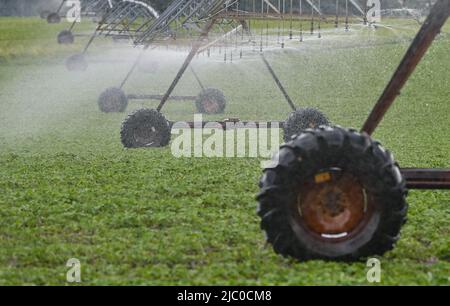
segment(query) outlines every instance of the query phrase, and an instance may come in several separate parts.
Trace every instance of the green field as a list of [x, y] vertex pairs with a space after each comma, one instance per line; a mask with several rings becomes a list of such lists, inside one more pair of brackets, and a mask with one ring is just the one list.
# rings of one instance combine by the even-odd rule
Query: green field
[[[82, 285], [133, 284], [164, 285], [366, 285], [366, 262], [344, 263], [313, 261], [301, 263], [278, 256], [265, 243], [256, 212], [257, 183], [261, 174], [260, 159], [246, 158], [174, 158], [169, 148], [129, 150], [123, 149], [119, 138], [120, 126], [127, 113], [142, 106], [154, 107], [156, 102], [146, 101], [134, 103], [123, 114], [102, 114], [97, 107], [97, 97], [105, 88], [120, 84], [135, 53], [132, 47], [103, 40], [89, 52], [90, 68], [84, 73], [70, 73], [65, 70], [64, 57], [80, 49], [87, 38], [78, 38], [74, 46], [57, 46], [55, 35], [67, 25], [49, 25], [38, 19], [0, 18], [0, 284], [66, 285], [67, 259], [78, 258], [82, 266]], [[288, 41], [285, 49], [271, 48], [266, 55], [298, 106], [317, 106], [337, 125], [359, 128], [401, 59], [419, 25], [390, 20], [394, 29], [370, 30], [355, 25], [350, 32], [324, 33], [322, 40], [310, 39], [301, 44]], [[450, 59], [450, 27], [448, 23], [374, 135], [394, 153], [402, 167], [450, 167]], [[446, 191], [411, 191], [408, 200], [410, 206], [409, 217], [396, 248], [381, 258], [383, 285], [450, 284], [450, 193]], [[201, 55], [193, 64], [206, 85], [222, 89], [228, 100], [226, 115], [205, 117], [206, 120], [232, 117], [251, 120], [284, 120], [291, 111], [256, 55], [245, 51], [243, 59], [224, 64], [218, 49], [211, 59]], [[161, 63], [156, 74], [136, 73], [124, 89], [129, 93], [163, 93], [184, 58], [182, 54], [162, 48], [149, 54]], [[169, 102], [163, 113], [171, 120], [193, 120], [194, 104], [189, 102]], [[191, 74], [187, 73], [174, 94], [196, 95], [200, 91]], [[88, 32], [94, 24], [83, 24], [79, 29]]]

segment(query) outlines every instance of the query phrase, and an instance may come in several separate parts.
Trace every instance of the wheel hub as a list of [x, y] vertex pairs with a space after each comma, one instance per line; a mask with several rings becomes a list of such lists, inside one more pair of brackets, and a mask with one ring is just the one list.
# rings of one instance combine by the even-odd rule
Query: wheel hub
[[323, 213], [331, 217], [335, 217], [339, 215], [345, 211], [345, 198], [343, 202], [341, 197], [345, 197], [342, 192], [341, 190], [328, 190], [325, 194], [321, 196], [321, 201], [320, 203], [322, 207]]
[[346, 236], [356, 231], [368, 216], [368, 206], [366, 193], [363, 187], [358, 180], [349, 174], [344, 174], [338, 178], [334, 179], [330, 173], [317, 175], [315, 182], [306, 184], [300, 187], [296, 204], [301, 223], [311, 232], [324, 238], [333, 238]]

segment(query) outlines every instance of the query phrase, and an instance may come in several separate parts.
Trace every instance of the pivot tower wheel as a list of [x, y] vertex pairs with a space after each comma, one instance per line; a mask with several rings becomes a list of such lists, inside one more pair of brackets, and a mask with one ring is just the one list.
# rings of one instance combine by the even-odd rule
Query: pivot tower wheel
[[121, 132], [121, 141], [125, 148], [161, 147], [167, 146], [169, 144], [171, 136], [171, 131], [170, 124], [162, 114], [156, 110], [152, 109], [140, 109], [129, 115], [127, 119], [123, 122]]
[[408, 207], [405, 199], [407, 194], [406, 186], [397, 163], [393, 160], [393, 156], [378, 143], [365, 134], [341, 128], [322, 127], [318, 129], [308, 129], [290, 142], [282, 146], [272, 168], [266, 168], [260, 182], [259, 206], [258, 213], [261, 218], [261, 228], [265, 231], [267, 240], [278, 254], [294, 257], [299, 260], [322, 259], [350, 261], [373, 255], [381, 255], [392, 249], [399, 236], [401, 228], [405, 222]]
[[222, 91], [214, 88], [206, 88], [199, 94], [196, 100], [196, 105], [198, 113], [209, 114], [220, 114], [224, 112], [226, 105], [226, 100], [225, 96]]
[[100, 96], [98, 100], [99, 109], [103, 112], [108, 113], [120, 112], [124, 112], [128, 105], [128, 99], [125, 93], [119, 88], [113, 87], [105, 90]]
[[74, 42], [74, 36], [70, 30], [64, 30], [60, 32], [57, 37], [57, 42], [60, 44], [73, 44]]
[[292, 137], [298, 135], [308, 128], [317, 128], [320, 126], [329, 126], [330, 122], [328, 118], [322, 112], [315, 108], [300, 108], [295, 111], [291, 113], [285, 123], [284, 132], [284, 139], [286, 142], [290, 141]]

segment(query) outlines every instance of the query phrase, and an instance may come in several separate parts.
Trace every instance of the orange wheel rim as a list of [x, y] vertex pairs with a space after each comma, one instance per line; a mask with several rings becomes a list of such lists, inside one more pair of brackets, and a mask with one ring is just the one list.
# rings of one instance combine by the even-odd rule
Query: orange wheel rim
[[316, 175], [314, 182], [309, 182], [300, 186], [295, 207], [297, 211], [297, 219], [310, 233], [323, 239], [344, 239], [360, 231], [367, 222], [372, 213], [371, 202], [368, 198], [366, 191], [360, 182], [352, 174], [344, 174], [335, 180], [330, 172], [325, 172]]

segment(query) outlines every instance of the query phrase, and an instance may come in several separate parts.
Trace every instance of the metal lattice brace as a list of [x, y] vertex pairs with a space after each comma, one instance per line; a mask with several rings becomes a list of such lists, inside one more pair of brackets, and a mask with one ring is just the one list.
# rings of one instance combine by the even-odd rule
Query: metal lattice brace
[[[162, 98], [157, 110], [161, 111], [167, 101], [196, 54], [204, 47], [204, 41], [208, 36], [214, 25], [219, 24], [220, 20], [230, 19], [233, 25], [233, 32], [238, 26], [236, 20], [243, 31], [248, 29], [245, 19], [252, 15], [244, 14], [239, 8], [245, 7], [243, 1], [209, 0], [181, 0], [175, 2], [135, 41], [137, 44], [145, 42], [146, 47], [160, 37], [167, 36], [167, 33], [173, 33], [182, 29], [195, 29], [198, 33], [198, 37], [185, 61], [176, 76], [169, 88]], [[294, 111], [296, 108], [291, 99], [270, 65], [263, 55], [262, 60], [288, 103]], [[262, 7], [261, 14], [266, 16], [267, 12], [264, 8], [264, 2], [269, 9], [271, 6], [269, 0], [262, 0]], [[274, 10], [276, 14], [280, 15], [280, 10]], [[130, 73], [120, 87], [122, 88]], [[286, 12], [283, 8], [282, 13]], [[252, 3], [247, 1], [246, 4]]]
[[[310, 16], [304, 15], [300, 12], [294, 13], [294, 7], [296, 11], [300, 6], [310, 7], [312, 13], [324, 18], [324, 14], [320, 6], [320, 1], [306, 0], [197, 0], [178, 0], [173, 2], [156, 21], [150, 21], [140, 29], [141, 35], [140, 34], [134, 42], [139, 45], [148, 45], [160, 39], [164, 39], [168, 36], [177, 37], [187, 31], [193, 31], [200, 35], [205, 23], [212, 18], [216, 19], [216, 25], [220, 24], [224, 21], [238, 20], [238, 21], [255, 19], [270, 20], [274, 19], [283, 20], [307, 19]], [[354, 6], [362, 18], [365, 18], [366, 12], [355, 0], [347, 0], [347, 12], [349, 5]]]
[[151, 1], [145, 1], [123, 0], [117, 2], [103, 17], [99, 24], [98, 28], [96, 30], [96, 35], [113, 36], [119, 36], [122, 38], [128, 38], [133, 39], [139, 32], [143, 25], [159, 17], [158, 13], [152, 6]]
[[133, 39], [138, 32], [137, 29], [141, 28], [142, 24], [159, 17], [158, 12], [153, 7], [150, 0], [137, 1], [133, 0], [101, 0], [102, 4], [106, 6], [101, 20], [85, 46], [81, 54], [84, 56], [97, 36], [112, 36], [116, 38], [127, 39]]
[[[141, 44], [146, 45], [151, 43], [158, 39], [165, 38], [169, 35], [174, 37], [178, 31], [185, 30], [195, 30], [199, 33], [203, 32], [201, 27], [223, 9], [225, 4], [232, 1], [220, 0], [180, 0], [178, 1], [174, 1], [164, 12], [161, 16], [150, 25], [146, 24], [140, 29], [142, 33], [135, 41], [136, 44]], [[147, 26], [147, 29], [142, 29]]]

